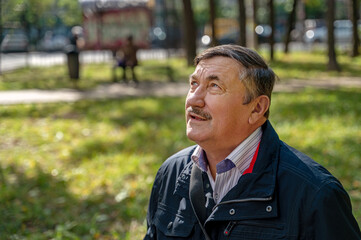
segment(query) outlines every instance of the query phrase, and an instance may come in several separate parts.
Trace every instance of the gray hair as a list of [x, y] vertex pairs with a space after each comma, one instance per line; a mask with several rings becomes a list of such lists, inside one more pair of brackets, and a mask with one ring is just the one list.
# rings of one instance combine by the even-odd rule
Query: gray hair
[[[271, 95], [274, 85], [275, 81], [277, 77], [273, 71], [265, 62], [261, 56], [255, 51], [245, 47], [229, 44], [231, 45], [222, 45], [210, 48], [206, 50], [197, 56], [194, 60], [195, 65], [198, 65], [200, 61], [214, 57], [221, 56], [231, 58], [235, 60], [241, 64], [247, 71], [240, 73], [240, 79], [243, 83], [246, 89], [246, 95], [244, 99], [243, 104], [247, 104], [257, 97], [261, 95], [267, 95], [271, 100]], [[269, 116], [269, 108], [264, 115], [267, 119]]]

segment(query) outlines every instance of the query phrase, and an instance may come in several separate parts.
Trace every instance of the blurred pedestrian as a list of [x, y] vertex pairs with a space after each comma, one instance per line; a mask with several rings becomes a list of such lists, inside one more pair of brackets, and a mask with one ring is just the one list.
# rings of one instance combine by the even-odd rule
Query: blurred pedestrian
[[83, 47], [84, 45], [84, 41], [82, 37], [82, 29], [80, 26], [76, 26], [71, 29], [71, 33], [69, 39], [69, 44], [65, 47], [65, 51], [67, 55], [67, 63], [69, 75], [70, 79], [74, 80], [78, 80], [79, 78], [80, 63], [79, 62], [79, 49]]
[[[123, 46], [117, 51], [116, 56], [116, 66], [113, 68], [120, 67], [123, 69], [123, 78], [122, 76], [123, 81], [127, 83], [128, 81], [126, 72], [128, 67], [129, 67], [132, 73], [132, 80], [138, 84], [138, 80], [135, 73], [135, 68], [138, 64], [138, 60], [136, 54], [138, 49], [133, 40], [133, 35], [132, 37], [131, 35], [127, 37], [125, 42]], [[115, 79], [113, 80], [117, 81], [116, 76], [115, 74]]]

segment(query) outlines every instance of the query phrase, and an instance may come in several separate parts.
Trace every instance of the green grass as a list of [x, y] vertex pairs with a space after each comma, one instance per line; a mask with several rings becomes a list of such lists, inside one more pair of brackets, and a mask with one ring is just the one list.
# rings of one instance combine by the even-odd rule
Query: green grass
[[[102, 63], [98, 64], [85, 64], [80, 67], [80, 79], [77, 83], [77, 86], [69, 79], [66, 65], [61, 65], [44, 68], [45, 67], [36, 67], [20, 69], [0, 75], [0, 90], [42, 89], [48, 90], [49, 89], [72, 88], [77, 87], [84, 90], [96, 87], [101, 84], [111, 83], [113, 80], [113, 75], [111, 63]], [[144, 82], [155, 81], [165, 82], [170, 81], [168, 74], [170, 69], [171, 71], [172, 81], [178, 82], [187, 80], [194, 69], [193, 67], [187, 67], [185, 60], [181, 59], [171, 59], [167, 61], [148, 60], [140, 63], [140, 64], [136, 69], [136, 74], [140, 81]], [[121, 82], [122, 70], [119, 67], [116, 71], [117, 79]], [[128, 68], [127, 76], [129, 80], [131, 73]]]
[[[191, 144], [185, 136], [184, 111], [184, 98], [131, 98], [119, 100], [83, 101], [72, 103], [55, 103], [31, 105], [0, 106], [0, 157], [1, 161], [0, 210], [0, 232], [3, 239], [141, 239], [146, 230], [144, 220], [150, 192], [155, 173], [162, 162], [171, 154]], [[361, 155], [361, 129], [359, 123], [361, 112], [361, 89], [319, 90], [308, 89], [297, 93], [274, 93], [271, 111], [271, 121], [283, 140], [311, 156], [326, 167], [340, 180], [351, 196], [354, 213], [361, 225], [361, 163], [359, 159]]]
[[291, 54], [286, 55], [282, 53], [277, 52], [275, 59], [270, 65], [275, 72], [282, 80], [293, 79], [326, 79], [330, 77], [361, 77], [361, 57], [353, 58], [346, 55], [338, 55], [338, 61], [342, 70], [341, 72], [333, 71], [327, 71], [327, 63], [328, 61], [327, 54], [323, 52], [295, 52]]
[[[275, 58], [276, 60], [270, 64], [273, 69], [282, 80], [295, 79], [315, 79], [344, 76], [349, 77], [361, 77], [361, 58], [351, 58], [345, 55], [340, 55], [338, 59], [343, 72], [330, 72], [326, 71], [327, 60], [326, 53], [322, 52], [296, 52], [286, 55], [277, 51]], [[68, 77], [67, 69], [65, 65], [60, 65], [47, 68], [26, 68], [6, 73], [0, 76], [0, 90], [8, 90], [31, 89], [31, 88], [42, 89], [74, 88], [74, 83]], [[187, 67], [185, 59], [179, 58], [170, 58], [172, 59], [159, 61], [155, 60], [150, 60], [142, 61], [136, 69], [136, 73], [140, 81], [160, 81], [165, 82], [169, 81], [168, 70], [171, 69], [171, 73], [174, 81], [179, 82], [187, 81], [188, 77], [193, 71], [195, 67]], [[104, 64], [90, 64], [82, 65], [80, 74], [81, 78], [77, 85], [81, 89], [87, 89], [96, 87], [100, 84], [111, 83], [113, 78], [111, 64]], [[121, 75], [121, 69], [117, 69], [117, 77], [120, 79]], [[262, 52], [262, 54], [267, 59], [267, 52]], [[128, 76], [132, 76], [129, 71]]]
[[13, 236], [13, 239], [93, 239], [98, 237], [102, 239], [135, 239], [133, 233], [144, 233], [144, 217], [155, 172], [165, 158], [189, 143], [184, 134], [183, 113], [183, 100], [179, 99], [133, 99], [114, 101], [84, 101], [72, 104], [50, 104], [6, 106], [0, 108], [1, 123], [0, 130], [2, 137], [0, 141], [0, 155], [3, 179], [0, 190], [0, 231], [3, 236]]

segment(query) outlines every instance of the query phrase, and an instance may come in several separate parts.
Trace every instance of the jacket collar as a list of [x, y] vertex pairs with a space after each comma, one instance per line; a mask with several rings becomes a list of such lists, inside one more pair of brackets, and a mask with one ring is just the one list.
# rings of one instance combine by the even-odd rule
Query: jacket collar
[[252, 173], [248, 173], [242, 176], [239, 180], [238, 184], [224, 197], [224, 201], [233, 199], [254, 198], [266, 198], [272, 196], [274, 192], [276, 181], [276, 175], [278, 163], [279, 155], [279, 139], [277, 134], [273, 128], [268, 120], [267, 120], [265, 124], [262, 126], [263, 132], [262, 138], [260, 144], [257, 158], [255, 163], [253, 169]]
[[[280, 145], [278, 136], [268, 120], [262, 127], [263, 129], [263, 134], [260, 145], [258, 154], [252, 173], [245, 174], [240, 178], [238, 183], [234, 188], [229, 191], [219, 204], [215, 206], [212, 213], [209, 217], [207, 221], [218, 220], [232, 220], [236, 221], [248, 219], [259, 219], [272, 218], [278, 216], [278, 200], [275, 191], [278, 162], [279, 160], [279, 151]], [[235, 214], [230, 214], [231, 209]]]
[[[258, 154], [252, 173], [245, 174], [240, 179], [237, 185], [223, 198], [222, 202], [238, 199], [263, 198], [272, 198], [274, 195], [279, 154], [279, 139], [277, 134], [268, 120], [267, 120], [262, 127], [263, 133]], [[189, 160], [189, 161], [177, 179], [174, 193], [180, 196], [189, 199], [189, 186], [191, 170], [193, 166], [193, 162]]]
[[176, 181], [176, 185], [175, 187], [174, 194], [181, 196], [181, 197], [189, 199], [189, 193], [190, 177], [192, 168], [194, 164], [192, 160], [191, 162], [190, 158], [189, 161], [187, 165], [184, 168], [178, 177]]

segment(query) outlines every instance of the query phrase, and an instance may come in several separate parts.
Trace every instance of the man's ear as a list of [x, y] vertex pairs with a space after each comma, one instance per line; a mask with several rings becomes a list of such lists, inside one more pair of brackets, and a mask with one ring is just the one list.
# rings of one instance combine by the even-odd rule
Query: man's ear
[[254, 124], [258, 122], [259, 120], [264, 118], [264, 116], [265, 112], [269, 109], [270, 105], [270, 101], [269, 97], [265, 95], [260, 95], [262, 96], [259, 96], [253, 100], [252, 108], [253, 108], [249, 118], [249, 122], [250, 124]]

